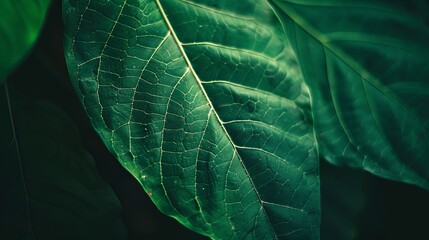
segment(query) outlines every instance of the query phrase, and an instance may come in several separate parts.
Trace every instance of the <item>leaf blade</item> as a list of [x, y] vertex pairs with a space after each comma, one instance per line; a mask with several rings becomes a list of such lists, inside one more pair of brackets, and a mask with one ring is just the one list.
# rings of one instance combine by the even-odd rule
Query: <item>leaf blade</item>
[[8, 1], [2, 1], [0, 8], [3, 19], [0, 25], [0, 33], [2, 36], [0, 39], [0, 83], [1, 85], [10, 73], [23, 58], [31, 48], [35, 42], [41, 29], [51, 0], [39, 0], [27, 1], [24, 5], [20, 2], [7, 0]]
[[[213, 238], [255, 239], [318, 238], [319, 205], [317, 155], [308, 113], [308, 94], [284, 39], [281, 28], [269, 6], [264, 1], [244, 2], [240, 5], [226, 1], [211, 2], [177, 1], [119, 1], [104, 7], [86, 0], [77, 3], [67, 2], [66, 17], [67, 46], [72, 48], [67, 54], [69, 68], [76, 89], [94, 126], [108, 147], [120, 161], [140, 182], [161, 211], [176, 218], [187, 227]], [[257, 28], [258, 36], [246, 24]], [[98, 37], [95, 32], [104, 32]], [[105, 19], [108, 14], [113, 20]]]
[[[424, 12], [429, 6], [422, 1], [412, 1], [408, 3], [380, 1], [326, 1], [319, 3], [308, 1], [274, 1], [278, 6], [293, 46], [299, 56], [305, 77], [312, 94], [315, 125], [322, 155], [333, 164], [343, 164], [364, 169], [376, 175], [391, 179], [419, 185], [424, 188], [428, 189], [428, 167], [425, 161], [429, 155], [427, 150], [428, 142], [427, 114], [424, 108], [428, 102], [427, 88], [425, 81], [429, 75], [429, 67], [426, 60], [429, 53], [427, 42], [429, 38], [428, 30], [423, 23], [428, 20]], [[406, 95], [394, 85], [409, 85]], [[315, 16], [315, 12], [322, 13]]]

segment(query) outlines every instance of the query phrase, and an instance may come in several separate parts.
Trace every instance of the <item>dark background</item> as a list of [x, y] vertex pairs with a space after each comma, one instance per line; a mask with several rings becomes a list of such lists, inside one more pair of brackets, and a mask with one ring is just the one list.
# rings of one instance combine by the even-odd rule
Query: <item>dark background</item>
[[[33, 79], [28, 84], [28, 88], [39, 91], [41, 99], [51, 101], [57, 104], [66, 111], [75, 122], [80, 131], [81, 138], [85, 147], [95, 158], [100, 175], [108, 182], [116, 194], [122, 205], [122, 217], [128, 231], [129, 240], [144, 239], [207, 239], [187, 229], [171, 218], [166, 216], [159, 212], [138, 183], [112, 156], [92, 129], [72, 89], [65, 64], [62, 44], [63, 38], [61, 12], [61, 1], [54, 0], [46, 20], [45, 26], [35, 47], [28, 57], [9, 79], [9, 81], [18, 81], [24, 79]], [[321, 160], [321, 186], [322, 216], [321, 239], [360, 239], [364, 240], [381, 239], [429, 239], [429, 192], [413, 186], [382, 179], [360, 171], [333, 166]], [[45, 81], [43, 85], [39, 83]]]

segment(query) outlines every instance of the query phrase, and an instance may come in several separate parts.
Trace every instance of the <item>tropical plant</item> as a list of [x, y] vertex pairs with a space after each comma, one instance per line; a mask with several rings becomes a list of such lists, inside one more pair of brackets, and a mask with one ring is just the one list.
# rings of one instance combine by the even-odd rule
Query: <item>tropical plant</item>
[[[214, 239], [320, 239], [321, 195], [331, 193], [323, 187], [324, 179], [344, 193], [354, 196], [352, 191], [334, 182], [337, 177], [359, 186], [366, 174], [342, 168], [325, 175], [332, 167], [319, 161], [363, 170], [380, 177], [429, 189], [429, 84], [429, 2], [422, 0], [400, 1], [374, 0], [243, 0], [239, 1], [221, 0], [64, 0], [62, 14], [64, 26], [64, 50], [71, 83], [93, 127], [110, 152], [141, 185], [158, 209], [196, 232]], [[64, 234], [71, 239], [123, 239], [125, 231], [119, 215], [119, 202], [111, 189], [98, 175], [92, 157], [80, 142], [74, 122], [58, 105], [43, 100], [42, 93], [51, 88], [52, 82], [41, 81], [38, 87], [27, 81], [8, 80], [2, 84], [0, 98], [1, 118], [0, 172], [2, 192], [6, 194], [0, 210], [0, 232], [11, 239], [24, 237], [50, 239]], [[32, 0], [28, 8], [17, 2], [5, 1], [3, 11], [22, 8], [31, 13], [31, 19], [17, 10], [0, 27], [2, 33], [0, 80], [4, 81], [28, 52], [40, 31], [49, 1]], [[348, 212], [355, 215], [364, 205], [358, 193], [354, 199], [345, 197]], [[357, 237], [353, 231], [329, 236], [333, 238], [352, 239]], [[16, 30], [13, 21], [27, 26], [25, 31]], [[57, 226], [52, 229], [44, 227], [51, 222]]]

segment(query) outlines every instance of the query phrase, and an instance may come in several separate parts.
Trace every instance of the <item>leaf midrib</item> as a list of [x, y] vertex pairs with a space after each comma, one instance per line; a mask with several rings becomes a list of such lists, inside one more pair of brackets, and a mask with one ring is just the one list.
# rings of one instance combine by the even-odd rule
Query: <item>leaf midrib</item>
[[262, 200], [248, 171], [244, 164], [232, 139], [222, 122], [219, 115], [215, 110], [213, 106], [214, 106], [204, 88], [201, 81], [195, 71], [183, 47], [181, 42], [175, 32], [170, 22], [160, 1], [161, 0], [156, 0], [156, 3], [168, 28], [184, 59], [189, 68], [190, 71], [196, 81], [208, 104], [210, 108], [210, 111], [212, 111], [223, 131], [228, 140], [231, 144], [234, 150], [234, 154], [236, 154], [239, 161], [248, 178], [257, 197], [262, 210], [267, 221], [271, 231], [273, 235], [276, 240], [278, 239], [277, 235], [274, 230], [273, 226], [271, 225], [263, 204], [263, 200]]
[[427, 131], [429, 130], [420, 120], [420, 119], [410, 112], [405, 105], [401, 103], [388, 87], [383, 86], [379, 79], [372, 75], [371, 73], [364, 70], [362, 72], [363, 67], [348, 55], [336, 47], [325, 41], [321, 37], [326, 36], [318, 31], [318, 30], [305, 20], [299, 16], [299, 15], [294, 9], [290, 8], [283, 7], [279, 5], [278, 0], [274, 0], [279, 7], [289, 16], [294, 23], [300, 27], [321, 44], [328, 49], [334, 54], [338, 56], [341, 60], [362, 77], [361, 79], [366, 81], [379, 91], [388, 99], [395, 104], [398, 105], [401, 110], [412, 118], [423, 128]]
[[[368, 72], [362, 73], [358, 70], [362, 68], [359, 64], [342, 51], [333, 46], [328, 42], [323, 40], [318, 36], [325, 36], [317, 30], [305, 20], [301, 18], [302, 24], [293, 17], [297, 14], [294, 10], [290, 9], [293, 13], [288, 12], [288, 16], [299, 26], [311, 36], [317, 40], [323, 46], [323, 50], [325, 55], [325, 59], [328, 60], [326, 55], [326, 51], [328, 48], [331, 52], [337, 56], [347, 65], [354, 71], [361, 76], [361, 81], [365, 80], [393, 102], [397, 102], [390, 98], [395, 98], [384, 93], [387, 93], [379, 88], [386, 89], [386, 87], [380, 86], [380, 88], [376, 87], [382, 84], [377, 84], [378, 79], [374, 77]], [[361, 152], [348, 131], [343, 122], [344, 121], [337, 113], [337, 117], [340, 123], [342, 128], [348, 139], [351, 146], [355, 148], [360, 155], [365, 156], [365, 154]], [[390, 142], [383, 136], [379, 123], [374, 115], [373, 109], [371, 105], [367, 96], [365, 95], [366, 100], [371, 112], [371, 115], [377, 126], [377, 128], [386, 143]], [[405, 110], [402, 104], [398, 103], [404, 111], [418, 121], [418, 119]], [[395, 151], [393, 151], [392, 147], [388, 144], [389, 148], [398, 160], [399, 158]], [[335, 101], [332, 101], [334, 107], [336, 112], [338, 113], [337, 108]], [[330, 83], [330, 77], [326, 76], [328, 83]], [[282, 8], [286, 13], [286, 8]], [[369, 79], [367, 78], [372, 78], [374, 82]], [[307, 25], [307, 28], [303, 27]], [[366, 95], [366, 89], [365, 90]]]
[[10, 99], [9, 88], [7, 82], [5, 82], [4, 85], [8, 110], [9, 118], [11, 123], [13, 138], [12, 144], [14, 142], [17, 153], [18, 161], [20, 175], [21, 181], [22, 179], [23, 188], [26, 200], [25, 203], [27, 210], [28, 223], [28, 227], [30, 231], [31, 236], [34, 238], [34, 234], [32, 220], [30, 212], [30, 199], [27, 186], [24, 175], [22, 160], [16, 132], [14, 120], [13, 116], [11, 100]]

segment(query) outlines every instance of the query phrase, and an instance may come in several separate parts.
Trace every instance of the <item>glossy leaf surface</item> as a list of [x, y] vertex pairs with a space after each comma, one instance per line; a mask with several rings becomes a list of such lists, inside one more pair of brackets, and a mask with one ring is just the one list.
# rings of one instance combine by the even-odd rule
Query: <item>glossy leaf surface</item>
[[161, 211], [175, 218], [189, 228], [216, 239], [319, 239], [319, 197], [318, 160], [309, 113], [309, 100], [308, 93], [277, 18], [266, 1], [209, 1], [95, 1], [64, 1], [64, 16], [67, 37], [65, 46], [69, 70], [73, 83], [94, 126], [110, 150], [139, 181]]
[[0, 85], [4, 81], [13, 68], [19, 63], [31, 48], [36, 41], [43, 24], [48, 8], [50, 4], [50, 0], [2, 0], [0, 3], [0, 14], [1, 18], [0, 25]]
[[427, 1], [387, 1], [382, 0], [315, 1], [303, 0], [299, 1], [273, 0], [296, 54], [312, 96], [312, 107], [315, 128], [322, 156], [332, 163], [357, 167], [386, 178], [414, 184], [429, 189], [429, 99], [429, 5]]

